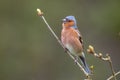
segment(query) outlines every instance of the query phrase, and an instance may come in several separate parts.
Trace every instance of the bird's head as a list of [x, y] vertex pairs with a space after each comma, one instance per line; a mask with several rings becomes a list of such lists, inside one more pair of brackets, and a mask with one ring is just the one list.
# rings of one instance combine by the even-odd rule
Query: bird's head
[[67, 16], [61, 21], [63, 21], [63, 25], [66, 27], [70, 27], [77, 28], [76, 24], [77, 26], [76, 21], [76, 20], [74, 16]]

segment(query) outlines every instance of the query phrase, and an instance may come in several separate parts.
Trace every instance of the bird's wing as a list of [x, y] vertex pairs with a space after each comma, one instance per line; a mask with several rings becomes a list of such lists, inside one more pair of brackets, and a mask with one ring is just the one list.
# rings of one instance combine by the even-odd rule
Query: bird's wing
[[79, 36], [79, 40], [83, 47], [83, 42], [82, 35], [81, 35], [79, 30], [77, 28], [76, 30]]

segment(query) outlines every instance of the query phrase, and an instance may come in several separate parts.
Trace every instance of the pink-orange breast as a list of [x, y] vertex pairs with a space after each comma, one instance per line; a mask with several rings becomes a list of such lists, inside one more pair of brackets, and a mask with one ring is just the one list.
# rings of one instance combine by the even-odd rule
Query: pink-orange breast
[[[79, 36], [78, 33], [76, 32], [76, 30], [70, 27], [70, 28], [63, 28], [62, 32], [61, 32], [61, 40], [62, 40], [62, 42], [66, 48], [70, 48], [70, 49], [73, 49], [71, 51], [76, 52], [77, 53], [83, 51], [82, 44], [80, 43], [80, 41], [79, 41]], [[74, 51], [73, 50], [74, 50]]]

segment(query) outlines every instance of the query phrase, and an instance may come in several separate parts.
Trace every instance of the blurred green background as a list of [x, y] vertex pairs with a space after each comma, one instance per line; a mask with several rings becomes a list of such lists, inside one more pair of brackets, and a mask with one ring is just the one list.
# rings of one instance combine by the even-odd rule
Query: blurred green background
[[[75, 16], [77, 20], [77, 24], [83, 36], [85, 48], [85, 52], [87, 51], [86, 50], [90, 44], [94, 46], [97, 52], [102, 52], [105, 56], [106, 52], [110, 54], [113, 61], [113, 65], [115, 69], [115, 71], [119, 71], [120, 69], [120, 13], [120, 0], [0, 0], [0, 80], [83, 80], [85, 76], [84, 75], [80, 69], [75, 64], [73, 60], [67, 55], [59, 44], [48, 29], [42, 19], [37, 16], [36, 8], [41, 8], [44, 13], [44, 15], [48, 22], [54, 30], [59, 37], [60, 37], [60, 33], [62, 28], [61, 25], [61, 19], [68, 15], [73, 15]], [[93, 80], [104, 80], [111, 75], [111, 71], [108, 65], [108, 63], [95, 58], [92, 55], [86, 54], [87, 61], [89, 65], [94, 65], [94, 71]], [[120, 75], [116, 77], [120, 80]]]

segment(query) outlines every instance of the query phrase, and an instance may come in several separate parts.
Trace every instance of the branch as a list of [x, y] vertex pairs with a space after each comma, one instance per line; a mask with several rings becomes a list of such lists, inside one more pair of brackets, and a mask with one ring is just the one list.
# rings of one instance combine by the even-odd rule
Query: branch
[[[43, 11], [42, 13], [40, 9], [37, 9], [38, 15], [39, 16], [41, 17], [47, 26], [48, 28], [56, 39], [57, 39], [58, 42], [63, 48], [65, 51], [65, 48], [61, 41], [60, 40], [54, 32], [48, 23], [43, 15]], [[84, 71], [83, 72], [87, 78], [87, 80], [90, 80], [90, 76], [84, 69], [78, 61], [76, 62], [77, 66], [82, 70], [80, 71]], [[69, 51], [66, 51], [71, 58], [75, 61], [75, 59], [71, 54]]]
[[[114, 75], [110, 76], [107, 80], [111, 80], [114, 76], [112, 76]], [[116, 75], [120, 74], [120, 72], [119, 70], [116, 74], [115, 72], [115, 76], [118, 76]]]
[[114, 78], [114, 80], [117, 80], [115, 74], [115, 73], [112, 62], [111, 58], [109, 54], [106, 54], [106, 58], [105, 56], [104, 58], [102, 53], [97, 54], [95, 51], [93, 46], [89, 45], [89, 49], [88, 47], [87, 52], [100, 59], [104, 61], [108, 61], [112, 72], [112, 74]]

